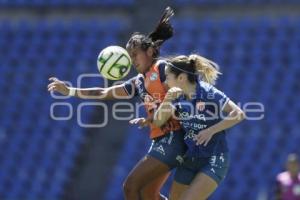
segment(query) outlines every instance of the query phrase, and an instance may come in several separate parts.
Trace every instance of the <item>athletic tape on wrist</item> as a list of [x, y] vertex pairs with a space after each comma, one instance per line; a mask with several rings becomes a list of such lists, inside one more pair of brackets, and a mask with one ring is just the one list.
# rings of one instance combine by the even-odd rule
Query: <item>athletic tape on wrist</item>
[[76, 90], [75, 88], [69, 88], [69, 92], [68, 96], [75, 96]]

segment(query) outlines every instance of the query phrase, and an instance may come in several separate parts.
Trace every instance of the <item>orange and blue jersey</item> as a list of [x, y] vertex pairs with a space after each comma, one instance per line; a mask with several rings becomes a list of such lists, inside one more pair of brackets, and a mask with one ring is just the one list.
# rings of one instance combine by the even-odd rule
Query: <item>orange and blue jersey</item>
[[[167, 92], [167, 88], [164, 83], [165, 79], [165, 67], [167, 64], [167, 62], [163, 60], [159, 60], [155, 62], [145, 74], [139, 74], [124, 83], [124, 87], [127, 93], [130, 95], [138, 96], [144, 103], [148, 117], [148, 118], [152, 118], [155, 110], [163, 100]], [[156, 138], [165, 135], [171, 131], [175, 131], [181, 129], [180, 124], [178, 121], [171, 118], [162, 127], [158, 127], [152, 124], [150, 126], [150, 138]]]

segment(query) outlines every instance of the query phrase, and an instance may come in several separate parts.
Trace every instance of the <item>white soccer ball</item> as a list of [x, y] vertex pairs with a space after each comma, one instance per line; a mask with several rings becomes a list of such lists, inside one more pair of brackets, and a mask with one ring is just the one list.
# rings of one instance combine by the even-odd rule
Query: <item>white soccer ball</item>
[[97, 66], [99, 71], [102, 76], [110, 80], [119, 80], [123, 78], [129, 73], [132, 63], [129, 55], [127, 51], [123, 48], [119, 46], [109, 46], [102, 50], [99, 54], [97, 61]]

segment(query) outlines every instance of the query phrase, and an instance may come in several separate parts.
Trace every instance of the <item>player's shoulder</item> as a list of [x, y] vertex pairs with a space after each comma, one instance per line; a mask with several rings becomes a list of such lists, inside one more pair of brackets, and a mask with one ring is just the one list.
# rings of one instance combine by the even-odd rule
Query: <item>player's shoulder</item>
[[137, 85], [139, 85], [143, 83], [144, 81], [145, 76], [142, 74], [140, 73], [136, 75], [134, 80], [134, 84]]
[[140, 81], [144, 78], [143, 74], [138, 74], [132, 77], [126, 81], [124, 82], [126, 83], [130, 83], [135, 84], [139, 81]]
[[166, 60], [162, 59], [159, 59], [155, 62], [154, 67], [156, 67], [159, 71], [163, 70], [163, 72], [168, 63]]
[[207, 92], [218, 93], [223, 93], [222, 91], [217, 88], [213, 85], [204, 81], [200, 80], [199, 81], [198, 83], [200, 87], [198, 88], [201, 90], [203, 90]]
[[144, 75], [142, 73], [138, 73], [138, 74], [131, 78], [130, 80], [134, 80], [144, 78]]
[[160, 78], [163, 83], [165, 80], [165, 69], [168, 63], [166, 60], [160, 59], [156, 61], [154, 65], [154, 72], [155, 70], [158, 74], [159, 73]]
[[215, 88], [210, 84], [204, 81], [200, 80], [198, 82], [200, 91], [201, 90], [205, 90], [207, 92]]

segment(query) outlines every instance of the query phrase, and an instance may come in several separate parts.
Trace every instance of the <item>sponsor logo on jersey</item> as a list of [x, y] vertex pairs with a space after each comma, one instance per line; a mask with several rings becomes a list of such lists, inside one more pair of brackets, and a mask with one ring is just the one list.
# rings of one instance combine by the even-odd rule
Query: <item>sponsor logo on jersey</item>
[[179, 112], [179, 118], [183, 120], [185, 120], [189, 119], [189, 115], [190, 116], [188, 112]]
[[184, 136], [184, 140], [190, 139], [194, 139], [196, 135], [194, 130], [189, 130], [188, 133], [187, 132]]

